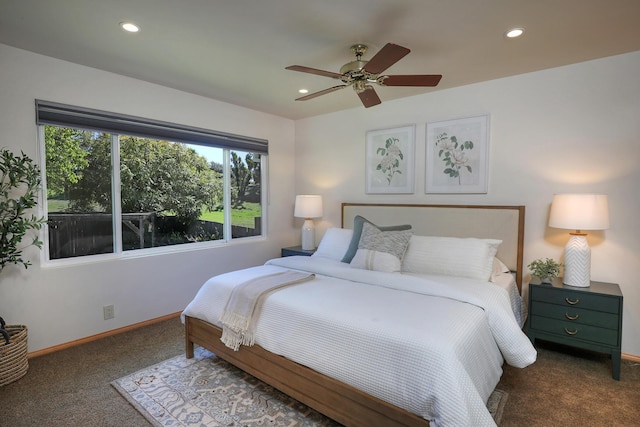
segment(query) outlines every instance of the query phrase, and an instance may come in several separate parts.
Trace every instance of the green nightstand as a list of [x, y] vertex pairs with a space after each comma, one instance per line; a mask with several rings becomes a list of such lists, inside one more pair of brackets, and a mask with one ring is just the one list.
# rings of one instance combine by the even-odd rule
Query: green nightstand
[[533, 344], [536, 338], [566, 345], [610, 354], [612, 361], [612, 376], [616, 381], [620, 379], [623, 296], [617, 284], [592, 281], [590, 287], [581, 288], [562, 285], [561, 279], [557, 279], [551, 284], [529, 283], [529, 308], [527, 324], [529, 338]]
[[316, 251], [315, 249], [311, 250], [303, 250], [301, 246], [295, 246], [291, 247], [281, 248], [281, 257], [294, 256], [311, 256]]

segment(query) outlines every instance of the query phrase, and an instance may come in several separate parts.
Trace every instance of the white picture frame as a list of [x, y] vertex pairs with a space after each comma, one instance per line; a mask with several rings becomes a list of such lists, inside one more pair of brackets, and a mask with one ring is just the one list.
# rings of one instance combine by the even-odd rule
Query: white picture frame
[[489, 119], [489, 115], [483, 115], [474, 117], [460, 118], [429, 123], [426, 127], [426, 146], [425, 193], [488, 193]]
[[401, 127], [368, 131], [366, 135], [366, 194], [414, 194], [415, 170], [415, 124]]

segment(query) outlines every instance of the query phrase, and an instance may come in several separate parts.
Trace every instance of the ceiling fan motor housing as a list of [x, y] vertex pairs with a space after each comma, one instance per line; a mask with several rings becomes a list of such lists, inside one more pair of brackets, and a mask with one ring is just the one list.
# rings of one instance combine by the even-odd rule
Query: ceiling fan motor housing
[[353, 88], [358, 94], [366, 89], [365, 88], [366, 82], [376, 82], [376, 76], [366, 71], [364, 68], [369, 61], [363, 60], [362, 57], [367, 51], [367, 46], [363, 44], [355, 44], [351, 47], [351, 51], [356, 56], [356, 60], [346, 63], [340, 69], [340, 73], [343, 77], [339, 80], [346, 84], [353, 84]]
[[358, 72], [362, 70], [367, 63], [369, 61], [363, 60], [355, 60], [357, 61], [352, 61], [346, 64], [341, 67], [340, 72], [342, 74], [347, 74], [345, 73], [351, 74], [354, 72]]
[[354, 84], [353, 87], [356, 92], [359, 93], [365, 89], [365, 84], [368, 82], [376, 82], [376, 76], [363, 69], [368, 61], [357, 60], [345, 64], [340, 70], [342, 82], [346, 84]]
[[358, 93], [359, 93], [365, 90], [365, 85], [366, 81], [372, 82], [376, 82], [376, 76], [363, 69], [369, 61], [360, 59], [366, 52], [368, 48], [365, 44], [356, 44], [351, 46], [350, 50], [356, 56], [356, 60], [348, 63], [341, 67], [340, 72], [344, 77], [340, 79], [346, 84], [354, 83], [353, 89]]

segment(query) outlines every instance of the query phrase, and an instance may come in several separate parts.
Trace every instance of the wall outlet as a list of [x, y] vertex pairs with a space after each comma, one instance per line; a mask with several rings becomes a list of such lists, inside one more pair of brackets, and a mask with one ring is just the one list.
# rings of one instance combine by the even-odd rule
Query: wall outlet
[[103, 307], [104, 320], [113, 319], [115, 316], [114, 305], [107, 305]]

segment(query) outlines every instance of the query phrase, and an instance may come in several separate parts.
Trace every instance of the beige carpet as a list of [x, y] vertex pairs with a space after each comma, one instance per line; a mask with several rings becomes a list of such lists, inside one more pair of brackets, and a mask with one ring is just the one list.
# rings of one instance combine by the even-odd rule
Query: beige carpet
[[[20, 380], [0, 388], [0, 427], [84, 427], [91, 426], [114, 427], [149, 427], [149, 422], [110, 385], [113, 380], [177, 356], [184, 354], [184, 328], [178, 317], [29, 360], [29, 372]], [[537, 343], [538, 361], [524, 370], [504, 365], [504, 373], [497, 387], [509, 394], [499, 425], [503, 427], [628, 426], [640, 426], [640, 363], [623, 360], [620, 381], [611, 379], [611, 357], [541, 343]]]
[[[231, 426], [235, 427], [254, 426], [297, 426], [306, 427], [340, 425], [220, 359], [205, 349], [197, 348], [193, 359], [186, 359], [183, 354], [114, 381], [112, 385], [154, 426]], [[490, 411], [498, 423], [508, 396], [505, 391], [495, 390], [487, 404]]]

